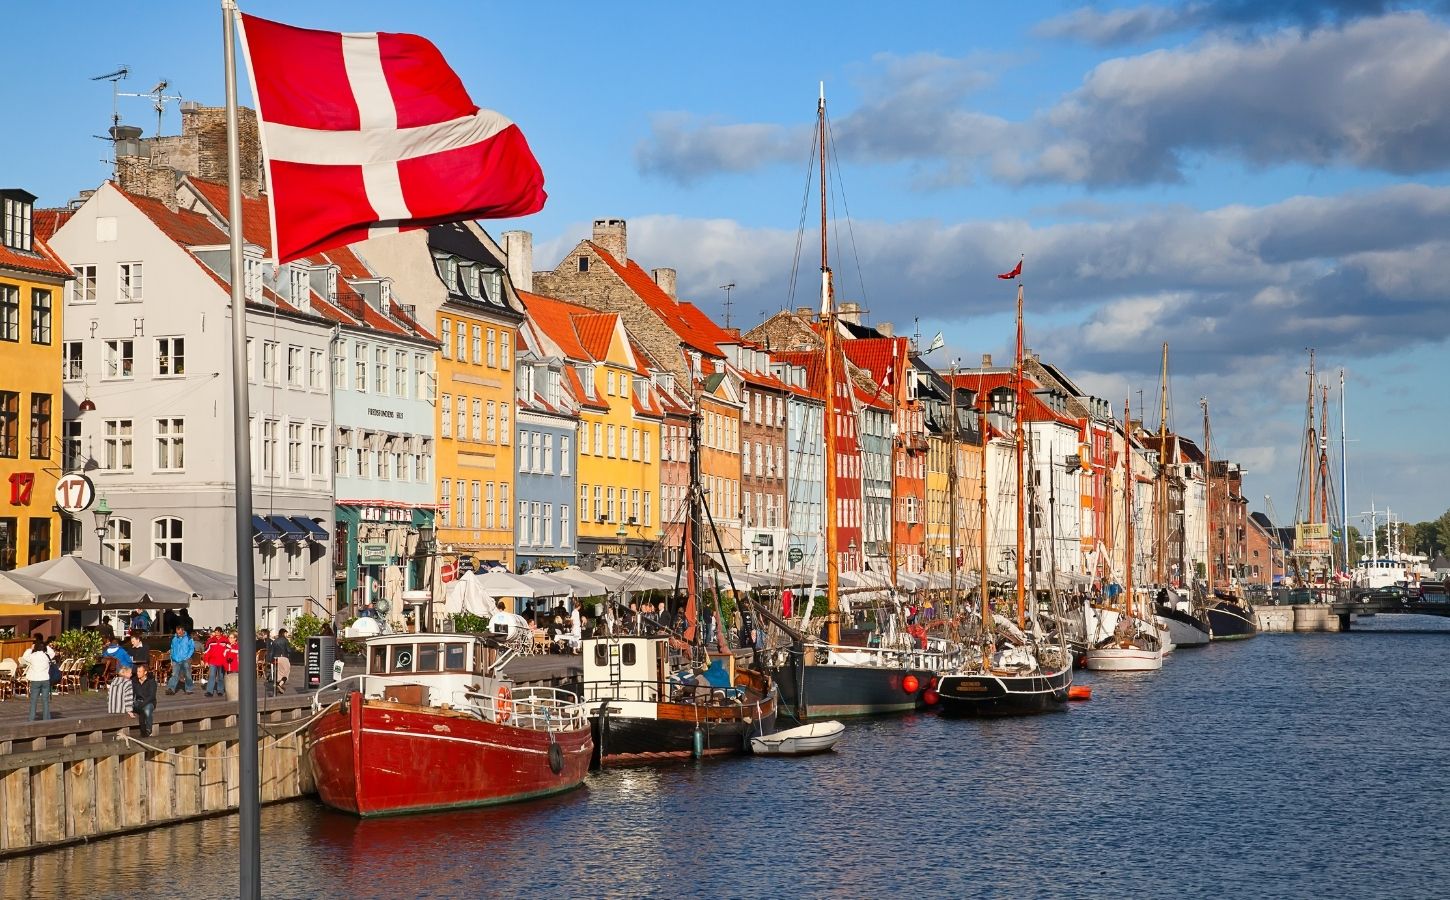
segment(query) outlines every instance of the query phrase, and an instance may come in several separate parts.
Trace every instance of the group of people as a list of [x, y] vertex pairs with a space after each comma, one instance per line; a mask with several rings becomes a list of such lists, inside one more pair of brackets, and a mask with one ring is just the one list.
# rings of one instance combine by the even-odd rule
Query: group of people
[[[90, 674], [100, 679], [110, 667], [112, 674], [107, 685], [107, 712], [137, 719], [142, 737], [152, 734], [158, 688], [150, 652], [141, 637], [143, 626], [129, 631], [124, 642], [109, 625], [102, 627], [105, 643], [100, 657], [90, 669]], [[238, 634], [214, 627], [200, 647], [185, 623], [176, 622], [167, 652], [171, 670], [164, 694], [193, 693], [192, 661], [199, 652], [208, 672], [202, 695], [221, 698], [229, 693], [225, 677], [239, 673], [241, 666]], [[50, 639], [35, 634], [33, 646], [18, 660], [28, 687], [30, 699], [29, 721], [49, 720], [52, 691], [59, 680], [59, 656]], [[270, 689], [277, 694], [285, 691], [290, 678], [292, 649], [286, 629], [279, 629], [274, 637], [266, 628], [258, 633], [258, 647], [271, 667]]]

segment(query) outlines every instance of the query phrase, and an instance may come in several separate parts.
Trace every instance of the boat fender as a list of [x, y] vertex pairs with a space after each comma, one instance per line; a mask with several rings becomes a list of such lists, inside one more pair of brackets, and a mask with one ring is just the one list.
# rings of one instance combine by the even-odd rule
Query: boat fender
[[697, 726], [693, 733], [693, 755], [697, 760], [703, 756], [704, 744], [704, 738], [702, 730]]
[[913, 674], [907, 674], [902, 681], [901, 686], [904, 692], [910, 694], [916, 693], [920, 686], [919, 679]]
[[551, 742], [549, 746], [548, 755], [549, 766], [552, 772], [557, 775], [562, 772], [564, 765], [564, 758], [562, 749], [558, 743]]

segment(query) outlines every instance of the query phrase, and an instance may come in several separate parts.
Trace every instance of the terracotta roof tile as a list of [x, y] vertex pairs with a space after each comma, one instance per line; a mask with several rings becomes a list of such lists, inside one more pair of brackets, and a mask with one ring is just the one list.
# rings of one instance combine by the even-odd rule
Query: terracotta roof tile
[[576, 361], [596, 361], [595, 357], [585, 348], [574, 325], [573, 315], [594, 315], [596, 311], [573, 303], [519, 290], [518, 295], [526, 310], [529, 318], [540, 331], [557, 345], [565, 356]]
[[722, 339], [735, 340], [731, 336], [691, 304], [678, 302], [656, 284], [651, 276], [632, 260], [619, 261], [601, 246], [591, 241], [585, 241], [599, 256], [664, 323], [684, 342], [697, 351], [716, 357], [725, 355], [716, 342]]
[[618, 316], [610, 313], [592, 313], [590, 314], [571, 314], [570, 319], [581, 344], [595, 361], [608, 358], [610, 345], [618, 320]]

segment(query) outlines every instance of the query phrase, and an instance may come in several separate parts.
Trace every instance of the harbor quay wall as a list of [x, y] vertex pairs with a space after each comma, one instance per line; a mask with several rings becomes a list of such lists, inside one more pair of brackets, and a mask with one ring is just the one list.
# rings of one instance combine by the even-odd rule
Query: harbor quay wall
[[1259, 631], [1265, 633], [1285, 633], [1294, 631], [1294, 616], [1293, 607], [1267, 606], [1257, 606], [1254, 608], [1256, 623]]
[[[0, 730], [0, 858], [187, 820], [230, 813], [238, 808], [240, 793], [236, 703], [222, 701], [158, 711], [152, 736], [142, 739], [132, 718], [113, 715], [12, 725]], [[261, 799], [264, 804], [293, 799], [315, 791], [305, 752], [305, 731], [296, 730], [312, 716], [310, 696], [260, 700], [259, 768]]]
[[1340, 616], [1336, 615], [1330, 606], [1322, 604], [1302, 604], [1289, 606], [1262, 605], [1254, 608], [1256, 622], [1260, 632], [1266, 633], [1319, 632], [1338, 632], [1346, 630]]

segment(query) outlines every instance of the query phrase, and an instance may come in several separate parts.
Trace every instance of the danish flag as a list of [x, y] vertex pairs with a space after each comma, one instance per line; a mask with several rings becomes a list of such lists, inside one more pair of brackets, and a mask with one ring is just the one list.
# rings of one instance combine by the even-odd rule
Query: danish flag
[[546, 199], [542, 172], [518, 126], [499, 113], [475, 106], [457, 75], [430, 41], [411, 34], [345, 33], [303, 29], [242, 14], [243, 44], [254, 90], [267, 169], [275, 257], [280, 264], [372, 236], [465, 219], [516, 217], [540, 211]]

